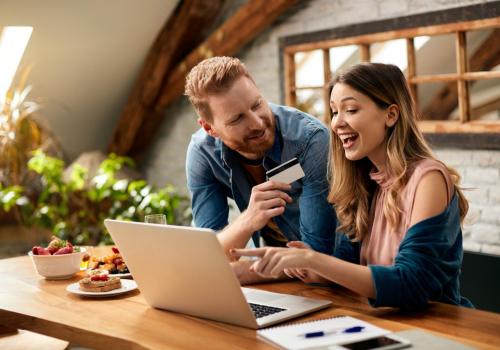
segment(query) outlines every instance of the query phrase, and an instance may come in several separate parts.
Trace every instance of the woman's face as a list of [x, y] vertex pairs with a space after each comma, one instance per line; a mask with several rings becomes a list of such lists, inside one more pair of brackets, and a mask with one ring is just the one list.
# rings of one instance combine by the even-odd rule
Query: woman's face
[[346, 158], [353, 161], [362, 159], [367, 156], [377, 168], [384, 167], [386, 158], [386, 140], [387, 128], [393, 126], [397, 120], [398, 114], [396, 105], [392, 105], [387, 108], [382, 109], [375, 104], [375, 102], [365, 95], [351, 88], [348, 84], [336, 83], [331, 93], [330, 102], [333, 116], [331, 124], [331, 128], [341, 141], [343, 146]]

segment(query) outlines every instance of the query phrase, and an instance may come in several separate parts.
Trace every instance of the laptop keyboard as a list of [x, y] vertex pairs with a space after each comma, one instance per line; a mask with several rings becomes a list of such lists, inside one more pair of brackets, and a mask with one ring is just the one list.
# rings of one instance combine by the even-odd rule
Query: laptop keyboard
[[264, 305], [249, 303], [250, 306], [256, 318], [260, 318], [263, 317], [283, 311], [287, 310], [285, 309]]

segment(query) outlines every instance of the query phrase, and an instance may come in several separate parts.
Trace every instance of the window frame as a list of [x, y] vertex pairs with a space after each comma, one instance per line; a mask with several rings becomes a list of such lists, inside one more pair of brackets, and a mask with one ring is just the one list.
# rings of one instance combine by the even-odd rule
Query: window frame
[[[315, 32], [289, 36], [280, 38], [280, 63], [281, 101], [287, 105], [296, 106], [296, 91], [304, 88], [323, 89], [323, 99], [328, 112], [329, 98], [327, 83], [330, 79], [330, 65], [329, 48], [348, 45], [359, 45], [361, 61], [370, 61], [370, 45], [380, 42], [397, 39], [406, 39], [408, 67], [406, 76], [413, 96], [416, 97], [416, 87], [418, 83], [439, 82], [456, 82], [458, 91], [459, 121], [433, 120], [420, 120], [419, 126], [428, 140], [435, 146], [454, 147], [469, 149], [500, 149], [500, 121], [489, 121], [469, 120], [471, 115], [468, 82], [486, 79], [500, 79], [500, 71], [479, 71], [469, 72], [466, 48], [466, 31], [482, 29], [500, 28], [500, 7], [498, 2], [470, 6], [385, 20], [346, 26]], [[416, 75], [415, 51], [413, 41], [416, 36], [432, 36], [455, 33], [456, 73]], [[325, 85], [321, 87], [295, 87], [295, 69], [294, 54], [303, 51], [322, 50], [323, 54], [324, 77]], [[325, 123], [330, 119], [327, 111], [324, 117]]]

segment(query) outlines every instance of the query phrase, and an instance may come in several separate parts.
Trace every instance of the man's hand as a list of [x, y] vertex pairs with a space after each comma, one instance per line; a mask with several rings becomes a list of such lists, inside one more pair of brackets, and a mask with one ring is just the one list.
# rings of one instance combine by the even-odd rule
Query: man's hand
[[274, 181], [268, 181], [253, 187], [248, 207], [235, 221], [218, 234], [218, 238], [228, 257], [231, 261], [238, 260], [231, 256], [228, 252], [230, 248], [241, 248], [245, 246], [254, 232], [259, 230], [266, 225], [271, 218], [280, 215], [284, 212], [286, 203], [292, 203], [292, 199], [288, 194], [283, 192], [291, 189], [291, 185]]
[[287, 203], [292, 203], [292, 198], [287, 193], [283, 192], [291, 190], [291, 185], [284, 183], [273, 181], [267, 181], [253, 187], [248, 206], [244, 213], [242, 213], [241, 218], [245, 225], [247, 227], [253, 232], [259, 230], [266, 225], [269, 220], [274, 217], [283, 214]]

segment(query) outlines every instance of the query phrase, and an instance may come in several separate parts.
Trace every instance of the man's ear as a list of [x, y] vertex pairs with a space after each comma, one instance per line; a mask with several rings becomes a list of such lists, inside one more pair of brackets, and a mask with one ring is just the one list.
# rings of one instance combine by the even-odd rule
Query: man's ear
[[394, 126], [399, 118], [400, 113], [399, 112], [399, 108], [397, 105], [393, 104], [387, 108], [386, 124], [386, 127], [390, 128], [390, 127]]
[[218, 137], [217, 133], [216, 132], [213, 128], [211, 124], [202, 118], [200, 116], [197, 121], [200, 126], [211, 136], [214, 137]]

